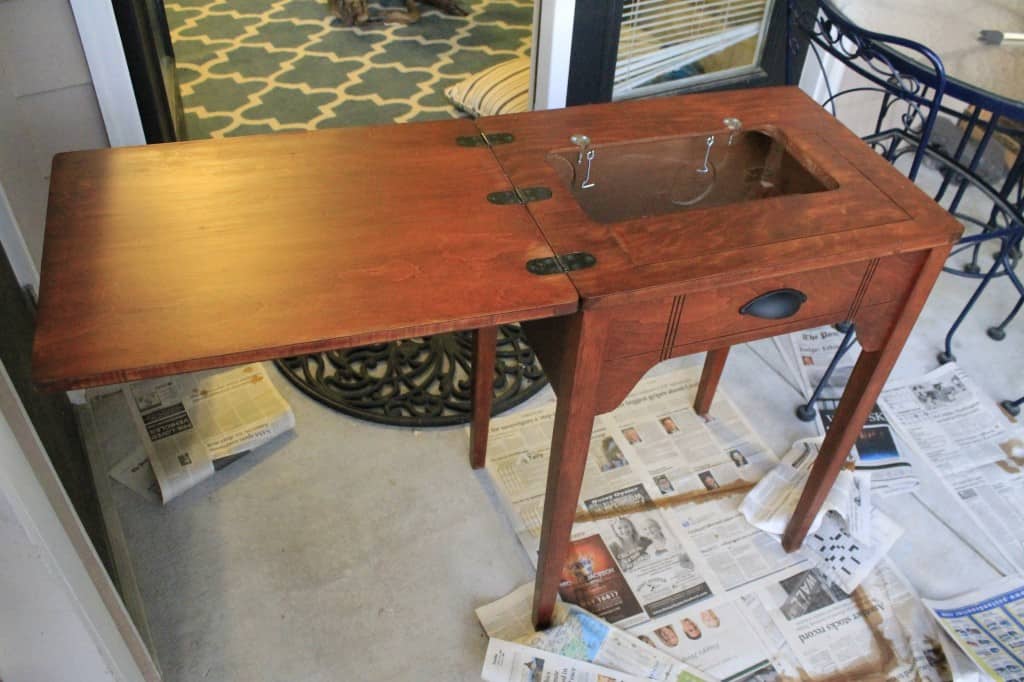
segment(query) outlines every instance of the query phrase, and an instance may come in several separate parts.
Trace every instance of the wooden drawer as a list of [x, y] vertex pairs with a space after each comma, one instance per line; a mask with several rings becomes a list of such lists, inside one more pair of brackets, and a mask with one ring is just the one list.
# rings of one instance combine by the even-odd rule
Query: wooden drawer
[[[685, 345], [698, 341], [712, 341], [717, 338], [760, 330], [824, 316], [833, 316], [836, 321], [841, 321], [848, 315], [858, 297], [863, 299], [866, 288], [862, 292], [862, 284], [867, 285], [866, 277], [870, 262], [861, 262], [836, 267], [756, 280], [721, 289], [688, 294], [683, 301], [672, 346]], [[766, 294], [783, 290], [798, 292], [806, 297], [793, 314], [778, 318], [760, 317], [752, 313], [743, 314], [740, 309]]]
[[[608, 359], [627, 357], [643, 353], [658, 352], [663, 359], [677, 354], [676, 347], [685, 346], [690, 353], [695, 342], [710, 342], [723, 337], [766, 331], [765, 336], [773, 335], [772, 328], [790, 327], [806, 319], [811, 324], [827, 323], [813, 318], [830, 318], [834, 323], [846, 319], [858, 308], [905, 298], [927, 254], [919, 252], [892, 256], [876, 261], [863, 261], [835, 267], [755, 280], [715, 290], [702, 291], [674, 297], [665, 296], [616, 308], [610, 328], [605, 355]], [[793, 315], [776, 319], [767, 319], [739, 312], [745, 305], [763, 294], [782, 289], [792, 289], [803, 293], [807, 298]]]

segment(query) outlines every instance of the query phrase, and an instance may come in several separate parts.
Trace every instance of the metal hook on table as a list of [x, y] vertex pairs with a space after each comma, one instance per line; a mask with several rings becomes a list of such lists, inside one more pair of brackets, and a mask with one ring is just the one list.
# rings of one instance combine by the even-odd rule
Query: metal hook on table
[[697, 169], [696, 173], [705, 174], [710, 172], [709, 165], [711, 149], [715, 142], [715, 137], [712, 135], [706, 139], [706, 150], [702, 168]]
[[580, 186], [581, 189], [586, 189], [596, 186], [590, 179], [592, 166], [592, 162], [595, 156], [595, 150], [590, 149], [586, 152], [585, 156], [587, 163], [586, 174]]

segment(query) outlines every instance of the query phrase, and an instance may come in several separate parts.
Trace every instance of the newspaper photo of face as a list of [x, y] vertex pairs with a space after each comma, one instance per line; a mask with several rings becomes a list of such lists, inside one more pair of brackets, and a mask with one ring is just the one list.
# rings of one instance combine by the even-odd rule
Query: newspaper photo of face
[[616, 539], [610, 544], [610, 549], [616, 560], [624, 570], [628, 570], [640, 561], [649, 558], [647, 550], [652, 543], [651, 539], [640, 534], [632, 520], [624, 516], [612, 520], [611, 527]]
[[625, 427], [621, 432], [631, 446], [643, 442], [639, 433], [635, 427]]
[[602, 454], [604, 459], [600, 466], [600, 470], [604, 472], [619, 468], [628, 465], [628, 463], [619, 447], [611, 436], [607, 436], [602, 440], [601, 447]]
[[672, 625], [666, 625], [660, 627], [655, 630], [655, 634], [665, 646], [672, 648], [676, 647], [679, 643], [679, 639]]
[[715, 478], [711, 471], [699, 472], [698, 476], [702, 484], [707, 491], [712, 491], [720, 488], [719, 484]]
[[691, 640], [699, 640], [702, 636], [702, 632], [697, 624], [691, 618], [683, 618], [680, 623], [682, 631], [687, 638]]

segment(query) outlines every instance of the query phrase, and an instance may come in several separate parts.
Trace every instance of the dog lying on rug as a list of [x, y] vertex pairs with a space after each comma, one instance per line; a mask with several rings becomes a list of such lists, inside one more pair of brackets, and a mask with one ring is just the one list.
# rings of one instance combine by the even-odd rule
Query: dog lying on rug
[[379, 16], [370, 17], [367, 0], [329, 0], [330, 11], [335, 17], [331, 24], [346, 26], [363, 25], [370, 22], [396, 23], [409, 24], [417, 22], [420, 18], [419, 2], [424, 2], [437, 8], [446, 14], [456, 16], [467, 16], [468, 12], [454, 0], [405, 0], [406, 11], [391, 11]]

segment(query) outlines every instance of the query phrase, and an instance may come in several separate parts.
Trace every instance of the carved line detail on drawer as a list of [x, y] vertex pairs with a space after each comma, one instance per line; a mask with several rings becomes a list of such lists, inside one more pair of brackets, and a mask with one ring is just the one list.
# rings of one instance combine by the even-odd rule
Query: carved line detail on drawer
[[874, 275], [878, 267], [880, 261], [876, 258], [871, 260], [866, 269], [860, 285], [851, 304], [846, 320], [853, 320], [863, 301], [867, 293]]
[[666, 333], [662, 346], [660, 357], [663, 360], [670, 357], [678, 329], [678, 324], [682, 311], [685, 300], [685, 295], [681, 295], [673, 298], [672, 305], [667, 326]]

